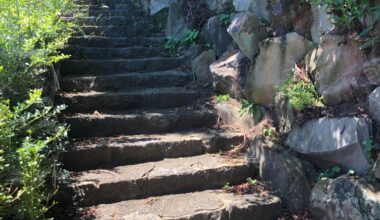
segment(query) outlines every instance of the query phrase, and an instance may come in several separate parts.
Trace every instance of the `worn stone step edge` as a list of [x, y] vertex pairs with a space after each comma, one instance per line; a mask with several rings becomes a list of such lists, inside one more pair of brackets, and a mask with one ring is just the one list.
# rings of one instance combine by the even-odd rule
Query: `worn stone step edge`
[[70, 125], [70, 137], [96, 137], [116, 135], [127, 134], [141, 134], [164, 133], [206, 127], [210, 128], [216, 124], [217, 120], [217, 115], [214, 111], [206, 109], [199, 110], [195, 110], [191, 108], [179, 108], [175, 109], [140, 112], [113, 112], [105, 114], [95, 112], [92, 114], [77, 114], [64, 116], [64, 120]]
[[190, 157], [165, 159], [161, 161], [115, 167], [111, 169], [103, 169], [93, 170], [77, 173], [72, 173], [72, 183], [68, 187], [68, 192], [71, 190], [72, 195], [75, 195], [75, 202], [80, 206], [90, 206], [105, 203], [112, 203], [135, 198], [144, 198], [150, 196], [195, 191], [193, 190], [199, 190], [221, 188], [227, 183], [234, 184], [245, 182], [248, 177], [255, 177], [257, 173], [257, 168], [250, 165], [244, 157], [237, 157], [232, 158], [215, 154], [207, 154], [203, 155]]
[[69, 93], [63, 93], [59, 98], [63, 101], [61, 102], [68, 106], [66, 110], [72, 112], [91, 113], [95, 111], [112, 110], [123, 110], [143, 108], [143, 109], [156, 108], [169, 108], [193, 105], [199, 96], [198, 92], [178, 87], [172, 88], [159, 88], [137, 89], [131, 91], [109, 92], [99, 92]]
[[132, 73], [116, 74], [93, 76], [67, 76], [62, 78], [61, 83], [62, 90], [66, 92], [72, 91], [75, 92], [97, 91], [101, 92], [104, 91], [116, 91], [127, 88], [133, 89], [134, 88], [150, 88], [173, 87], [183, 87], [189, 83], [193, 78], [192, 74], [187, 73], [180, 71], [172, 70], [167, 71], [147, 73]]
[[273, 220], [282, 214], [282, 206], [280, 198], [271, 194], [270, 192], [257, 193], [242, 195], [236, 195], [218, 190], [207, 190], [203, 191], [180, 194], [167, 195], [137, 200], [132, 200], [109, 204], [103, 204], [95, 207], [91, 207], [96, 220], [124, 219], [125, 220], [159, 220], [163, 219], [178, 220], [190, 219], [203, 220]]
[[91, 47], [107, 48], [112, 47], [122, 47], [143, 46], [162, 46], [165, 38], [163, 37], [141, 37], [137, 38], [117, 37], [111, 37], [89, 36], [82, 36], [80, 37], [73, 37], [69, 39], [68, 44], [69, 45], [75, 45]]
[[134, 21], [133, 17], [127, 16], [100, 16], [102, 17], [96, 16], [91, 16], [89, 17], [62, 17], [62, 20], [66, 21], [73, 22], [78, 25], [129, 25]]
[[135, 58], [154, 57], [161, 56], [167, 54], [164, 48], [158, 47], [138, 47], [116, 48], [107, 48], [85, 47], [81, 47], [75, 46], [73, 47], [67, 47], [61, 50], [61, 52], [67, 54], [71, 54], [70, 59], [108, 59], [115, 58], [122, 59]]
[[203, 131], [193, 131], [178, 133], [173, 133], [158, 135], [139, 135], [123, 136], [107, 138], [95, 138], [72, 142], [71, 149], [63, 153], [63, 163], [66, 169], [71, 170], [79, 170], [94, 169], [103, 166], [114, 166], [126, 164], [131, 164], [150, 161], [155, 161], [167, 158], [185, 157], [199, 155], [203, 153], [212, 153], [229, 150], [234, 146], [241, 144], [244, 140], [244, 135], [240, 132], [224, 130], [220, 131], [212, 130], [205, 130]]
[[162, 71], [174, 69], [181, 67], [186, 61], [186, 57], [182, 56], [183, 57], [175, 57], [171, 58], [163, 57], [158, 57], [135, 59], [121, 59], [99, 60], [93, 59], [89, 60], [85, 59], [71, 60], [65, 60], [61, 62], [61, 73], [64, 75], [71, 75], [102, 74], [110, 74], [124, 72], [149, 72]]
[[152, 25], [146, 26], [142, 25], [130, 26], [117, 26], [112, 25], [108, 26], [89, 26], [81, 27], [78, 31], [73, 34], [73, 36], [81, 36], [85, 35], [92, 36], [97, 36], [118, 37], [126, 37], [147, 36], [151, 36], [155, 34], [161, 34], [162, 30]]

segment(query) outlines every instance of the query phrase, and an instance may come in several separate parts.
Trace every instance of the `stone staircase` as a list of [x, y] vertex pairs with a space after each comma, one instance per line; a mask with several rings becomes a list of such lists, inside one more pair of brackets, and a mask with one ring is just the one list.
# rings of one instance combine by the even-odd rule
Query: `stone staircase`
[[135, 22], [148, 20], [137, 6], [129, 0], [110, 0], [102, 4], [89, 0], [77, 1], [79, 10], [88, 11], [76, 19], [83, 27], [83, 35], [74, 36], [64, 50], [73, 56], [69, 59], [61, 63], [62, 90], [59, 99], [69, 106], [64, 120], [71, 126], [71, 145], [63, 157], [63, 163], [70, 172], [70, 182], [65, 191], [66, 196], [72, 197], [76, 206], [92, 210], [92, 219], [225, 219], [275, 219], [282, 204], [278, 198], [267, 193], [243, 195], [237, 195], [226, 193], [221, 190], [226, 183], [235, 184], [245, 183], [248, 177], [254, 178], [258, 168], [247, 162], [245, 157], [229, 157], [219, 153], [241, 143], [244, 137], [240, 132], [216, 129], [217, 114], [203, 103], [204, 98], [198, 90], [186, 89], [186, 85], [192, 81], [192, 75], [180, 70], [186, 63], [186, 57], [168, 57], [162, 47], [163, 39], [162, 34], [150, 25], [140, 26]]

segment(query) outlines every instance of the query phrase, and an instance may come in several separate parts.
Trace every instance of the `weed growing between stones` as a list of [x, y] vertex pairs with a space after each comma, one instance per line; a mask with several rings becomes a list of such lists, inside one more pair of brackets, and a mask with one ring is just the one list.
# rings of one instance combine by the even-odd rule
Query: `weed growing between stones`
[[218, 95], [216, 98], [216, 102], [220, 104], [226, 103], [230, 101], [231, 100], [231, 96], [228, 94], [224, 94], [226, 95]]
[[187, 47], [191, 45], [199, 40], [200, 33], [196, 30], [192, 30], [188, 29], [183, 37], [179, 38], [175, 36], [168, 36], [165, 40], [164, 48], [172, 55], [177, 55], [181, 47]]

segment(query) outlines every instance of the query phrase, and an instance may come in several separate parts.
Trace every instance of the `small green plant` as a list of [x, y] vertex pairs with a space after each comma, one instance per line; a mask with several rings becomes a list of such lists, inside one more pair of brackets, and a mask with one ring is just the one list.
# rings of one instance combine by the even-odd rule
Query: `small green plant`
[[254, 186], [259, 182], [255, 179], [252, 179], [250, 176], [248, 179], [247, 177], [247, 183], [252, 186]]
[[380, 150], [380, 146], [378, 144], [374, 143], [372, 139], [368, 139], [368, 140], [363, 141], [362, 146], [363, 144], [363, 152], [370, 166], [370, 167], [366, 174], [364, 178], [369, 182], [374, 182], [375, 180], [373, 167], [374, 168], [375, 161], [373, 156], [378, 154], [374, 154]]
[[324, 170], [318, 177], [318, 180], [320, 180], [324, 178], [332, 178], [336, 177], [340, 174], [342, 170], [341, 167], [337, 166], [333, 166], [332, 168]]
[[165, 39], [165, 41], [164, 48], [169, 51], [169, 53], [173, 55], [178, 52], [178, 48], [180, 44], [180, 43], [179, 39], [173, 36], [170, 36]]
[[305, 108], [317, 106], [321, 106], [323, 105], [322, 100], [317, 91], [314, 84], [310, 82], [306, 82], [302, 80], [294, 80], [293, 76], [291, 76], [279, 87], [279, 91], [289, 98], [289, 102], [291, 107], [296, 110], [301, 110]]
[[195, 30], [192, 30], [188, 29], [185, 34], [184, 38], [182, 40], [181, 38], [180, 45], [183, 46], [189, 46], [194, 43], [198, 40], [200, 35], [199, 31]]
[[223, 187], [223, 190], [228, 191], [232, 189], [233, 188], [228, 181]]
[[220, 104], [226, 103], [230, 101], [231, 100], [231, 96], [228, 94], [224, 94], [226, 95], [218, 95], [216, 98], [216, 102]]
[[244, 114], [248, 114], [253, 117], [257, 121], [261, 120], [262, 116], [263, 118], [263, 113], [259, 105], [252, 103], [246, 99], [242, 99], [241, 102], [242, 102], [241, 107], [239, 111], [239, 115], [241, 118]]
[[165, 41], [164, 48], [168, 50], [170, 54], [174, 55], [175, 54], [177, 53], [180, 47], [187, 47], [199, 40], [199, 35], [200, 37], [199, 31], [195, 30], [192, 30], [188, 29], [183, 37], [179, 38], [175, 36], [170, 36], [165, 39]]
[[218, 15], [218, 19], [220, 24], [225, 26], [229, 26], [232, 22], [235, 16], [235, 13], [229, 13], [223, 12]]

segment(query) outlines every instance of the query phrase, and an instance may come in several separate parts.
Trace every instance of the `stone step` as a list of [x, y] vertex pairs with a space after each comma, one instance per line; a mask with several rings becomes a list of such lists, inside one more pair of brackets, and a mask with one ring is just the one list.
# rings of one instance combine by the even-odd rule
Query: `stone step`
[[65, 60], [61, 62], [61, 71], [62, 75], [99, 75], [112, 74], [124, 72], [148, 72], [163, 71], [167, 70], [176, 69], [182, 66], [187, 58], [183, 57], [175, 57], [171, 58], [165, 57], [150, 57], [152, 58], [130, 59], [112, 59], [108, 60], [86, 59], [81, 59]]
[[165, 110], [159, 110], [123, 112], [119, 112], [101, 113], [95, 112], [92, 114], [80, 114], [66, 115], [65, 120], [70, 126], [71, 131], [70, 134], [71, 137], [85, 137], [108, 136], [124, 134], [128, 135], [135, 134], [143, 134], [162, 133], [206, 127], [211, 127], [217, 123], [217, 114], [213, 111], [205, 109], [197, 110], [193, 108], [187, 107], [185, 108], [181, 108]]
[[165, 49], [158, 47], [140, 47], [118, 48], [106, 48], [86, 47], [82, 47], [75, 46], [71, 47], [63, 48], [62, 52], [66, 54], [70, 54], [72, 59], [110, 59], [114, 58], [127, 59], [134, 58], [155, 57], [165, 55], [166, 53]]
[[132, 89], [135, 88], [150, 88], [173, 87], [183, 87], [189, 83], [194, 78], [191, 74], [179, 71], [173, 70], [168, 71], [147, 73], [135, 73], [117, 74], [111, 75], [89, 76], [70, 76], [64, 77], [61, 81], [61, 86], [64, 92], [81, 92], [96, 91], [100, 92], [109, 91], [119, 91], [126, 88]]
[[149, 135], [135, 135], [114, 137], [96, 138], [85, 139], [73, 141], [69, 150], [63, 154], [63, 162], [67, 170], [85, 170], [94, 169], [106, 166], [116, 166], [126, 164], [132, 164], [144, 162], [161, 160], [165, 158], [187, 157], [192, 156], [199, 155], [203, 153], [214, 153], [220, 151], [230, 150], [234, 146], [241, 144], [244, 140], [244, 136], [241, 132], [220, 130], [197, 130], [187, 132], [171, 133], [159, 135], [155, 134]]
[[75, 4], [74, 7], [75, 9], [86, 10], [126, 10], [135, 9], [135, 6], [130, 2], [126, 2], [116, 2], [92, 4]]
[[96, 9], [78, 8], [74, 10], [69, 12], [65, 12], [63, 16], [66, 17], [73, 17], [71, 16], [80, 17], [88, 17], [95, 16], [99, 17], [104, 16], [132, 16], [136, 17], [144, 18], [144, 16], [142, 16], [140, 11], [136, 11], [136, 10], [130, 7], [125, 7], [127, 8], [113, 9], [106, 8], [100, 9]]
[[168, 195], [136, 200], [125, 201], [117, 203], [100, 205], [92, 208], [91, 209], [95, 215], [94, 219], [99, 220], [109, 220], [113, 219], [122, 220], [160, 220], [164, 219], [177, 220], [191, 219], [192, 220], [267, 220], [273, 220], [280, 216], [282, 212], [281, 200], [277, 197], [268, 192], [248, 194], [244, 195], [235, 195], [230, 193], [226, 193], [221, 190], [207, 190], [203, 191], [181, 194]]
[[85, 47], [97, 47], [101, 48], [120, 47], [129, 47], [138, 46], [147, 47], [162, 46], [164, 42], [165, 38], [163, 37], [143, 37], [135, 38], [137, 37], [132, 38], [122, 37], [111, 37], [89, 36], [81, 36], [79, 37], [73, 37], [69, 39], [68, 45], [75, 45]]
[[135, 198], [142, 198], [157, 195], [186, 192], [198, 190], [221, 188], [228, 182], [231, 184], [238, 184], [246, 181], [247, 177], [254, 177], [257, 172], [257, 168], [249, 165], [244, 157], [234, 157], [234, 158], [218, 155], [206, 154], [198, 156], [181, 158], [174, 158], [166, 159], [156, 162], [149, 162], [140, 164], [115, 167], [111, 169], [100, 169], [81, 172], [71, 174], [73, 182], [68, 187], [76, 196], [75, 201], [80, 206], [90, 206], [105, 203], [112, 203]]
[[74, 22], [79, 25], [91, 26], [112, 25], [129, 25], [135, 22], [133, 17], [129, 16], [100, 16], [102, 17], [97, 16], [94, 16], [90, 17], [74, 17], [76, 18], [70, 17], [64, 17], [63, 20], [70, 21]]
[[119, 26], [111, 25], [109, 26], [82, 26], [79, 31], [74, 34], [74, 36], [95, 36], [116, 37], [128, 37], [145, 36], [149, 36], [154, 33], [158, 34], [162, 32], [159, 28], [152, 25], [139, 25]]
[[192, 105], [198, 98], [198, 93], [195, 91], [188, 90], [178, 87], [172, 88], [155, 88], [130, 90], [115, 92], [99, 92], [69, 93], [63, 93], [60, 98], [62, 99], [63, 103], [68, 106], [66, 110], [72, 112], [91, 113], [95, 111], [112, 110], [124, 110], [142, 108], [140, 109], [159, 108], [171, 108]]
[[129, 3], [132, 1], [130, 0], [74, 0], [73, 2], [77, 5], [107, 5], [118, 4]]

